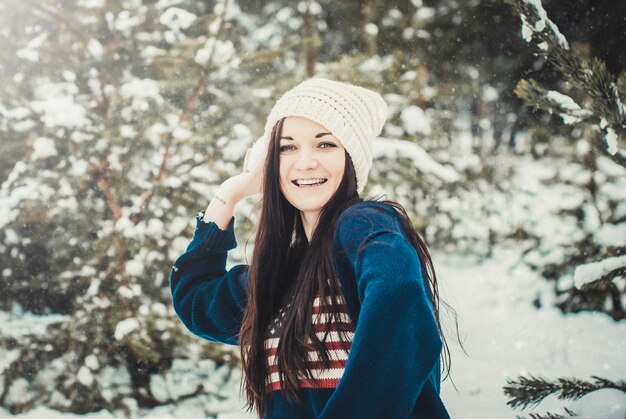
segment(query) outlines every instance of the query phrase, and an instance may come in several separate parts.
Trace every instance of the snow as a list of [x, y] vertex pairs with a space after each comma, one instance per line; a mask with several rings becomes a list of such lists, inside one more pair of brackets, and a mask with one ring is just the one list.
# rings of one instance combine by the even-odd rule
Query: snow
[[[213, 11], [216, 15], [220, 16], [223, 20], [228, 21], [241, 14], [241, 10], [238, 5], [237, 2], [220, 0], [215, 5]], [[225, 4], [227, 7], [225, 10]]]
[[286, 7], [284, 7], [277, 12], [275, 16], [275, 19], [279, 22], [285, 23], [292, 17], [294, 12], [292, 8]]
[[570, 97], [553, 90], [547, 92], [547, 97], [558, 104], [563, 109], [576, 111], [581, 110], [580, 106]]
[[[137, 296], [141, 295], [141, 285], [137, 284], [130, 285], [122, 285], [117, 289], [117, 293], [123, 298], [129, 300]], [[135, 269], [141, 269], [139, 272], [143, 275], [143, 264], [141, 264], [139, 268]], [[131, 261], [126, 264], [126, 271], [130, 276], [128, 265]]]
[[538, 20], [535, 25], [534, 30], [536, 32], [540, 32], [544, 30], [546, 26], [546, 21], [544, 20]]
[[402, 120], [404, 129], [409, 135], [420, 134], [426, 136], [430, 135], [432, 131], [430, 120], [422, 108], [414, 105], [405, 107], [401, 112], [400, 119]]
[[122, 10], [116, 17], [114, 23], [114, 28], [119, 31], [128, 35], [131, 29], [141, 24], [143, 19], [139, 16], [134, 16], [127, 10]]
[[148, 98], [154, 98], [156, 99], [160, 98], [160, 92], [157, 81], [150, 79], [139, 79], [135, 78], [123, 84], [120, 88], [120, 92], [124, 98], [139, 98], [143, 99]]
[[618, 224], [605, 224], [599, 227], [594, 233], [594, 241], [599, 244], [607, 246], [626, 246], [626, 221]]
[[522, 15], [521, 14], [522, 26], [522, 38], [527, 42], [531, 42], [533, 33], [533, 30], [526, 18], [526, 16]]
[[373, 36], [377, 36], [379, 31], [378, 27], [375, 24], [371, 23], [367, 23], [364, 28], [365, 31], [368, 35]]
[[[626, 266], [626, 255], [621, 255], [623, 256], [610, 257], [600, 261], [577, 266], [574, 275], [574, 282], [576, 287], [579, 288], [586, 284], [591, 282], [618, 268]], [[622, 245], [626, 244], [626, 234], [621, 236]], [[622, 227], [623, 233], [626, 229]]]
[[25, 107], [17, 107], [3, 112], [1, 108], [0, 109], [0, 113], [2, 113], [8, 118], [18, 119], [22, 119], [30, 115], [30, 113], [31, 113], [29, 109]]
[[[253, 136], [251, 131], [245, 126], [241, 124], [236, 124], [231, 130], [231, 135], [217, 138], [216, 145], [220, 148], [223, 160], [236, 162], [243, 158], [252, 142]], [[260, 157], [258, 155], [255, 159]]]
[[110, 413], [105, 411], [81, 415], [69, 415], [43, 407], [39, 407], [26, 413], [14, 416], [10, 415], [6, 411], [0, 410], [0, 418], [4, 418], [9, 419], [9, 418], [30, 419], [66, 419], [70, 418], [93, 419], [115, 419], [115, 416]]
[[453, 182], [460, 179], [459, 174], [452, 168], [448, 166], [444, 166], [437, 162], [422, 148], [417, 144], [407, 141], [378, 137], [373, 143], [373, 153], [374, 159], [382, 157], [387, 157], [394, 160], [400, 157], [409, 158], [419, 171], [423, 173], [432, 174], [447, 182]]
[[165, 9], [178, 4], [183, 3], [184, 0], [160, 0], [156, 3], [155, 7], [158, 9]]
[[483, 87], [482, 92], [482, 100], [486, 102], [492, 102], [496, 101], [499, 97], [499, 93], [497, 89], [495, 87], [488, 85], [487, 85]]
[[161, 237], [165, 228], [163, 221], [157, 218], [152, 218], [148, 221], [146, 229], [146, 235], [151, 236], [157, 238]]
[[322, 11], [322, 7], [319, 3], [314, 0], [310, 1], [300, 1], [297, 6], [298, 11], [303, 14], [306, 12], [308, 7], [308, 12], [313, 15], [319, 15]]
[[192, 137], [193, 133], [188, 129], [183, 127], [178, 126], [173, 129], [172, 134], [173, 138], [177, 139], [178, 140], [186, 140]]
[[611, 128], [607, 128], [607, 132], [605, 138], [605, 139], [607, 146], [607, 150], [609, 154], [614, 155], [616, 154], [618, 150], [617, 135], [613, 129]]
[[434, 8], [428, 7], [421, 7], [415, 12], [415, 17], [417, 21], [427, 21], [431, 19], [435, 16], [436, 13]]
[[57, 152], [55, 147], [54, 140], [44, 137], [40, 137], [34, 141], [33, 146], [33, 154], [31, 155], [31, 159], [34, 160], [44, 159], [49, 157], [56, 156]]
[[2, 361], [0, 361], [0, 372], [4, 372], [10, 365], [12, 363], [18, 359], [20, 354], [20, 352], [18, 349], [14, 349], [7, 352], [4, 352]]
[[394, 63], [393, 57], [390, 55], [382, 56], [375, 55], [358, 65], [358, 70], [364, 73], [379, 71], [383, 71], [389, 69]]
[[162, 56], [166, 54], [166, 50], [159, 48], [156, 47], [152, 45], [147, 45], [141, 52], [141, 56], [149, 63], [151, 63], [154, 58], [158, 56]]
[[551, 100], [556, 105], [567, 112], [560, 114], [565, 124], [573, 124], [581, 121], [581, 118], [589, 116], [592, 114], [589, 110], [582, 109], [572, 98], [559, 92], [550, 89], [547, 94], [547, 98]]
[[97, 59], [102, 57], [103, 53], [104, 53], [104, 49], [101, 43], [94, 39], [91, 39], [87, 44], [87, 49], [93, 57]]
[[140, 327], [139, 323], [137, 319], [133, 317], [120, 321], [116, 326], [114, 336], [116, 340], [121, 340], [127, 335], [136, 330]]
[[100, 8], [104, 7], [105, 3], [105, 0], [79, 0], [77, 5], [87, 8]]
[[[13, 303], [14, 309], [10, 312], [0, 310], [0, 324], [2, 324], [2, 333], [3, 337], [10, 337], [18, 339], [29, 334], [41, 334], [45, 333], [48, 326], [53, 324], [67, 321], [68, 316], [58, 314], [41, 316], [23, 311], [18, 303]], [[5, 362], [9, 362], [7, 358], [3, 359], [4, 355], [0, 357]], [[4, 350], [0, 348], [0, 355]]]
[[[453, 377], [459, 392], [447, 381], [442, 384], [442, 394], [453, 418], [514, 418], [516, 413], [508, 408], [502, 390], [505, 379], [531, 373], [549, 379], [555, 379], [564, 375], [588, 379], [592, 374], [611, 379], [622, 379], [626, 371], [626, 351], [620, 349], [626, 332], [626, 324], [615, 322], [602, 313], [583, 313], [564, 315], [551, 304], [551, 285], [519, 262], [519, 249], [515, 245], [499, 247], [490, 259], [476, 264], [463, 257], [442, 256], [440, 261], [435, 256], [435, 266], [439, 266], [443, 298], [454, 306], [457, 311], [467, 358], [456, 345], [452, 345]], [[626, 394], [616, 395], [606, 389], [594, 395], [603, 399], [606, 405], [601, 411], [595, 410], [593, 416], [580, 416], [590, 418], [622, 418], [626, 401]], [[563, 402], [549, 396], [533, 413], [550, 410], [562, 412], [561, 405], [581, 412], [589, 400], [590, 395], [577, 402]], [[541, 309], [536, 309], [531, 302], [540, 294], [544, 299]], [[621, 416], [604, 413], [618, 405], [622, 405]]]
[[184, 229], [189, 225], [189, 221], [187, 218], [181, 217], [174, 217], [168, 224], [168, 234], [172, 234], [174, 236], [178, 235], [183, 233]]
[[85, 359], [85, 364], [88, 368], [92, 370], [96, 370], [98, 369], [100, 365], [97, 359], [97, 357], [92, 354], [88, 355]]
[[82, 105], [75, 103], [74, 97], [67, 95], [63, 96], [51, 96], [44, 99], [31, 102], [32, 109], [41, 114], [42, 120], [47, 127], [63, 126], [62, 127], [74, 128], [87, 125], [87, 120], [85, 116], [86, 110]]
[[521, 0], [535, 9], [538, 15], [538, 20], [533, 28], [529, 23], [524, 15], [521, 16], [522, 22], [522, 32], [524, 40], [528, 42], [532, 39], [532, 33], [536, 32], [540, 33], [547, 28], [553, 33], [561, 47], [567, 50], [569, 49], [569, 45], [565, 37], [560, 32], [557, 26], [549, 19], [545, 10], [542, 5], [541, 0]]
[[[612, 160], [602, 155], [597, 158], [596, 162], [598, 169], [609, 176], [617, 178], [626, 177], [626, 168], [618, 164]], [[626, 195], [622, 195], [625, 197], [626, 199]]]
[[197, 19], [196, 15], [185, 10], [177, 7], [171, 7], [164, 12], [160, 17], [159, 22], [166, 26], [175, 32], [179, 32], [182, 30], [186, 29]]
[[28, 392], [29, 385], [28, 381], [23, 378], [17, 378], [9, 388], [4, 400], [7, 405], [18, 405], [28, 403], [32, 397], [32, 393]]
[[235, 48], [231, 41], [222, 41], [215, 38], [209, 38], [203, 47], [197, 50], [194, 60], [195, 62], [201, 65], [207, 65], [211, 59], [211, 63], [221, 67], [235, 57]]
[[86, 366], [82, 366], [79, 370], [77, 376], [77, 380], [82, 384], [88, 387], [92, 385], [94, 380], [94, 377], [90, 370]]

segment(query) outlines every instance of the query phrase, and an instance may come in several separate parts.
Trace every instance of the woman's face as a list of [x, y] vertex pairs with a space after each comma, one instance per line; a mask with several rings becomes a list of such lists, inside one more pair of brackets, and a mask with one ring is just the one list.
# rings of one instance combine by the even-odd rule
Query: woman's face
[[308, 119], [300, 117], [288, 117], [284, 120], [280, 142], [280, 152], [279, 169], [281, 190], [288, 202], [302, 212], [303, 217], [313, 216], [315, 220], [324, 205], [328, 202], [338, 188], [343, 176], [345, 164], [345, 152], [344, 148], [335, 136], [326, 128]]

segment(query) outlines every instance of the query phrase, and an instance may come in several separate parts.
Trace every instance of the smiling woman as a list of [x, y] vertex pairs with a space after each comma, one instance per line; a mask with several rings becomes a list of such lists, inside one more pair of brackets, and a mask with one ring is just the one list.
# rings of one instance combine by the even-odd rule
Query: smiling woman
[[322, 126], [308, 119], [299, 117], [286, 117], [282, 127], [282, 135], [280, 139], [280, 179], [281, 191], [292, 206], [299, 210], [306, 235], [309, 241], [321, 211], [336, 191], [343, 177], [347, 152], [338, 140]]
[[[277, 101], [266, 121], [265, 132], [245, 158], [243, 172], [224, 181], [205, 212], [198, 212], [196, 232], [186, 252], [177, 259], [170, 275], [174, 308], [186, 327], [202, 338], [240, 346], [248, 408], [256, 410], [260, 418], [449, 418], [440, 396], [441, 354], [448, 354], [439, 319], [439, 299], [436, 275], [427, 247], [412, 226], [404, 209], [395, 202], [362, 201], [361, 197], [372, 163], [372, 142], [381, 131], [387, 117], [387, 106], [379, 94], [359, 86], [314, 77], [295, 86]], [[261, 192], [262, 204], [251, 264], [225, 269], [228, 250], [235, 247], [233, 210], [238, 201]]]

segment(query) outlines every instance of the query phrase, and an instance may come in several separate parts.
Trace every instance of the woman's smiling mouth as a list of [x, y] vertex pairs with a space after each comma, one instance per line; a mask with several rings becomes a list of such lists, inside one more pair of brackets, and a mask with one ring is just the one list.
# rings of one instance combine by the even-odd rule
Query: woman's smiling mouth
[[308, 188], [318, 186], [323, 184], [328, 180], [324, 178], [313, 178], [309, 179], [296, 179], [291, 182], [298, 187], [303, 188]]

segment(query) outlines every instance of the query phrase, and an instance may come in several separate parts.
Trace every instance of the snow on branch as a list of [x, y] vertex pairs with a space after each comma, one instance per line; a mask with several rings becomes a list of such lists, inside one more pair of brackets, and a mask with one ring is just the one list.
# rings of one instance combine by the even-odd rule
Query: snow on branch
[[453, 182], [458, 181], [461, 177], [456, 171], [449, 167], [444, 166], [432, 159], [425, 150], [418, 145], [408, 141], [378, 137], [373, 143], [373, 152], [374, 158], [387, 157], [395, 159], [401, 156], [409, 158], [420, 172], [432, 174], [447, 182]]
[[611, 281], [622, 276], [626, 276], [626, 255], [621, 255], [619, 256], [607, 258], [599, 261], [577, 266], [574, 273], [574, 283], [576, 287], [580, 289], [584, 287], [588, 287], [601, 282]]
[[534, 33], [540, 34], [545, 31], [556, 40], [561, 47], [567, 50], [570, 48], [566, 38], [561, 33], [556, 25], [549, 19], [545, 10], [540, 0], [522, 0], [526, 8], [530, 12], [534, 8], [534, 14], [533, 12], [526, 14], [521, 14], [522, 26], [522, 34], [525, 41], [529, 43], [532, 39]]
[[563, 80], [571, 85], [575, 97], [581, 97], [577, 102], [560, 92], [550, 91], [533, 80], [520, 80], [514, 92], [530, 106], [560, 115], [566, 124], [583, 123], [595, 125], [598, 131], [598, 138], [590, 140], [594, 146], [618, 164], [626, 167], [626, 151], [623, 146], [623, 140], [626, 135], [626, 107], [623, 102], [626, 97], [626, 71], [618, 79], [608, 71], [604, 62], [595, 58], [588, 59], [581, 56], [567, 42], [556, 26], [548, 17], [539, 0], [503, 0], [512, 5], [515, 12], [519, 14], [522, 22], [522, 35], [527, 42], [535, 44], [537, 54], [546, 56], [548, 60], [563, 75]]
[[549, 113], [555, 113], [562, 117], [564, 124], [576, 124], [587, 121], [593, 121], [593, 113], [586, 109], [584, 109], [569, 96], [563, 94], [557, 91], [546, 89], [533, 79], [528, 80], [521, 80], [514, 91], [517, 95], [525, 100], [532, 101], [532, 105]]

